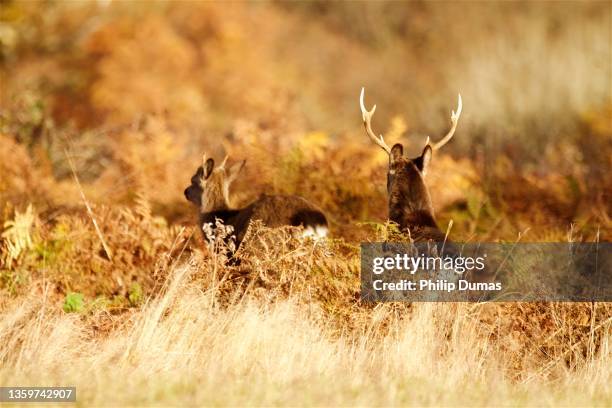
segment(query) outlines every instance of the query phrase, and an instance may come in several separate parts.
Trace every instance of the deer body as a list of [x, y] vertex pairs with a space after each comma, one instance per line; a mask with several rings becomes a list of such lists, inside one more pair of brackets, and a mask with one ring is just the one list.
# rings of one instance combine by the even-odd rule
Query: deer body
[[215, 224], [217, 219], [223, 221], [224, 225], [231, 225], [234, 229], [237, 246], [241, 243], [251, 221], [260, 220], [265, 225], [269, 227], [294, 226], [301, 226], [305, 227], [304, 236], [324, 237], [327, 233], [327, 222], [323, 213], [317, 208], [302, 197], [289, 195], [278, 195], [274, 196], [264, 195], [257, 200], [244, 208], [236, 209], [223, 209], [201, 213], [199, 217], [200, 226], [209, 223]]
[[292, 226], [304, 226], [304, 235], [316, 238], [326, 237], [328, 230], [327, 218], [320, 209], [302, 197], [291, 195], [263, 195], [258, 199], [247, 206], [242, 208], [232, 208], [229, 201], [229, 187], [236, 178], [244, 165], [244, 161], [226, 169], [224, 160], [221, 166], [215, 169], [213, 159], [204, 160], [204, 165], [199, 167], [191, 180], [191, 185], [185, 189], [184, 193], [187, 199], [199, 207], [199, 226], [204, 234], [205, 239], [209, 239], [203, 226], [208, 223], [215, 225], [217, 220], [222, 221], [224, 225], [233, 227], [236, 247], [240, 245], [252, 220], [259, 220], [268, 227]]
[[361, 89], [360, 104], [365, 130], [371, 141], [383, 149], [389, 155], [389, 167], [387, 177], [387, 182], [389, 213], [389, 219], [398, 224], [401, 231], [408, 232], [414, 241], [431, 241], [440, 242], [445, 241], [446, 236], [437, 226], [429, 192], [424, 180], [433, 152], [441, 147], [451, 139], [455, 131], [462, 108], [461, 95], [459, 99], [457, 112], [452, 112], [451, 117], [452, 127], [445, 137], [439, 142], [431, 145], [428, 139], [421, 155], [412, 159], [403, 156], [403, 144], [397, 143], [390, 149], [385, 142], [382, 135], [376, 137], [371, 126], [371, 119], [376, 109], [376, 105], [369, 111], [365, 109], [363, 98], [365, 90]]
[[409, 232], [413, 240], [418, 241], [428, 240], [439, 241], [444, 241], [445, 235], [438, 227], [435, 219], [433, 207], [428, 189], [424, 181], [424, 170], [428, 163], [431, 155], [431, 147], [426, 147], [422, 155], [415, 159], [407, 159], [403, 157], [401, 145], [397, 144], [391, 149], [392, 153], [389, 167], [387, 188], [388, 194], [389, 219], [398, 224], [401, 231]]

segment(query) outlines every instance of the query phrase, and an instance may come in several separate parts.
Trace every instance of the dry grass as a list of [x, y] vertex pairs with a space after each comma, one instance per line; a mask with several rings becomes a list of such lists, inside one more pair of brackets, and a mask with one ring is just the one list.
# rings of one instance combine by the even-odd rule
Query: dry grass
[[[598, 351], [584, 358], [577, 350], [566, 349], [573, 355], [570, 367], [564, 358], [549, 359], [550, 364], [544, 366], [532, 353], [524, 353], [518, 344], [511, 350], [503, 348], [514, 341], [511, 333], [497, 337], [490, 326], [482, 322], [482, 313], [490, 307], [501, 313], [505, 305], [421, 304], [413, 306], [410, 314], [398, 312], [393, 305], [379, 305], [362, 316], [358, 330], [340, 330], [321, 315], [317, 303], [304, 302], [302, 296], [287, 296], [265, 304], [248, 294], [236, 298], [230, 307], [220, 307], [216, 301], [220, 293], [213, 288], [205, 290], [191, 279], [202, 270], [188, 263], [173, 268], [161, 296], [151, 300], [140, 309], [116, 317], [102, 312], [87, 316], [60, 313], [48, 286], [40, 287], [27, 296], [4, 306], [0, 318], [1, 360], [0, 381], [4, 384], [35, 385], [69, 384], [77, 386], [79, 403], [83, 405], [134, 405], [143, 404], [182, 405], [382, 405], [607, 406], [611, 403], [612, 364], [610, 319], [597, 343]], [[524, 367], [520, 372], [512, 367], [519, 363]]]
[[[104, 304], [88, 295], [81, 313], [62, 313], [63, 298], [54, 277], [35, 280], [27, 292], [14, 299], [5, 298], [0, 307], [0, 362], [0, 381], [4, 384], [34, 385], [69, 384], [77, 386], [81, 405], [153, 404], [230, 405], [535, 405], [607, 406], [610, 402], [612, 315], [611, 304], [366, 304], [358, 301], [358, 251], [341, 241], [323, 243], [301, 242], [288, 230], [272, 230], [256, 225], [240, 253], [241, 265], [228, 267], [224, 256], [197, 249], [187, 257], [174, 257], [156, 272], [158, 285], [138, 308]], [[105, 279], [102, 271], [91, 286], [103, 291]]]

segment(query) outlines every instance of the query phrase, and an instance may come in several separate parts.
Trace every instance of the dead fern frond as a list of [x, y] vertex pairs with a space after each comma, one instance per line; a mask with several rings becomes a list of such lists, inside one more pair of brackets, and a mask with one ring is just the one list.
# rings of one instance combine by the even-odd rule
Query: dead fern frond
[[4, 261], [10, 269], [12, 264], [26, 251], [32, 247], [33, 243], [31, 235], [31, 230], [35, 220], [32, 204], [29, 204], [25, 212], [20, 214], [16, 209], [14, 220], [5, 221], [4, 226], [5, 230], [2, 234], [2, 236], [6, 250]]

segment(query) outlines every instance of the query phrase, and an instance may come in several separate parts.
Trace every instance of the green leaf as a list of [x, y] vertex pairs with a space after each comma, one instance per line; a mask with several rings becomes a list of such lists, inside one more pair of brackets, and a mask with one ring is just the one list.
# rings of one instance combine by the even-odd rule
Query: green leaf
[[76, 292], [69, 292], [66, 296], [63, 306], [64, 312], [69, 313], [80, 313], [84, 308], [84, 298], [83, 294]]
[[129, 301], [132, 306], [136, 306], [140, 304], [142, 302], [143, 298], [143, 292], [142, 288], [138, 283], [134, 282], [130, 287], [129, 291], [128, 296]]

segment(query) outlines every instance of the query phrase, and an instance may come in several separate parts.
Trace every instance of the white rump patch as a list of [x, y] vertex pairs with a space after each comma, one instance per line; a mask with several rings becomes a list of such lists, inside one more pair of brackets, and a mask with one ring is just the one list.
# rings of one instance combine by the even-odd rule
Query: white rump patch
[[303, 231], [302, 236], [304, 238], [311, 238], [314, 240], [316, 240], [327, 237], [328, 233], [328, 228], [325, 226], [320, 225], [315, 227], [311, 226], [306, 227]]

